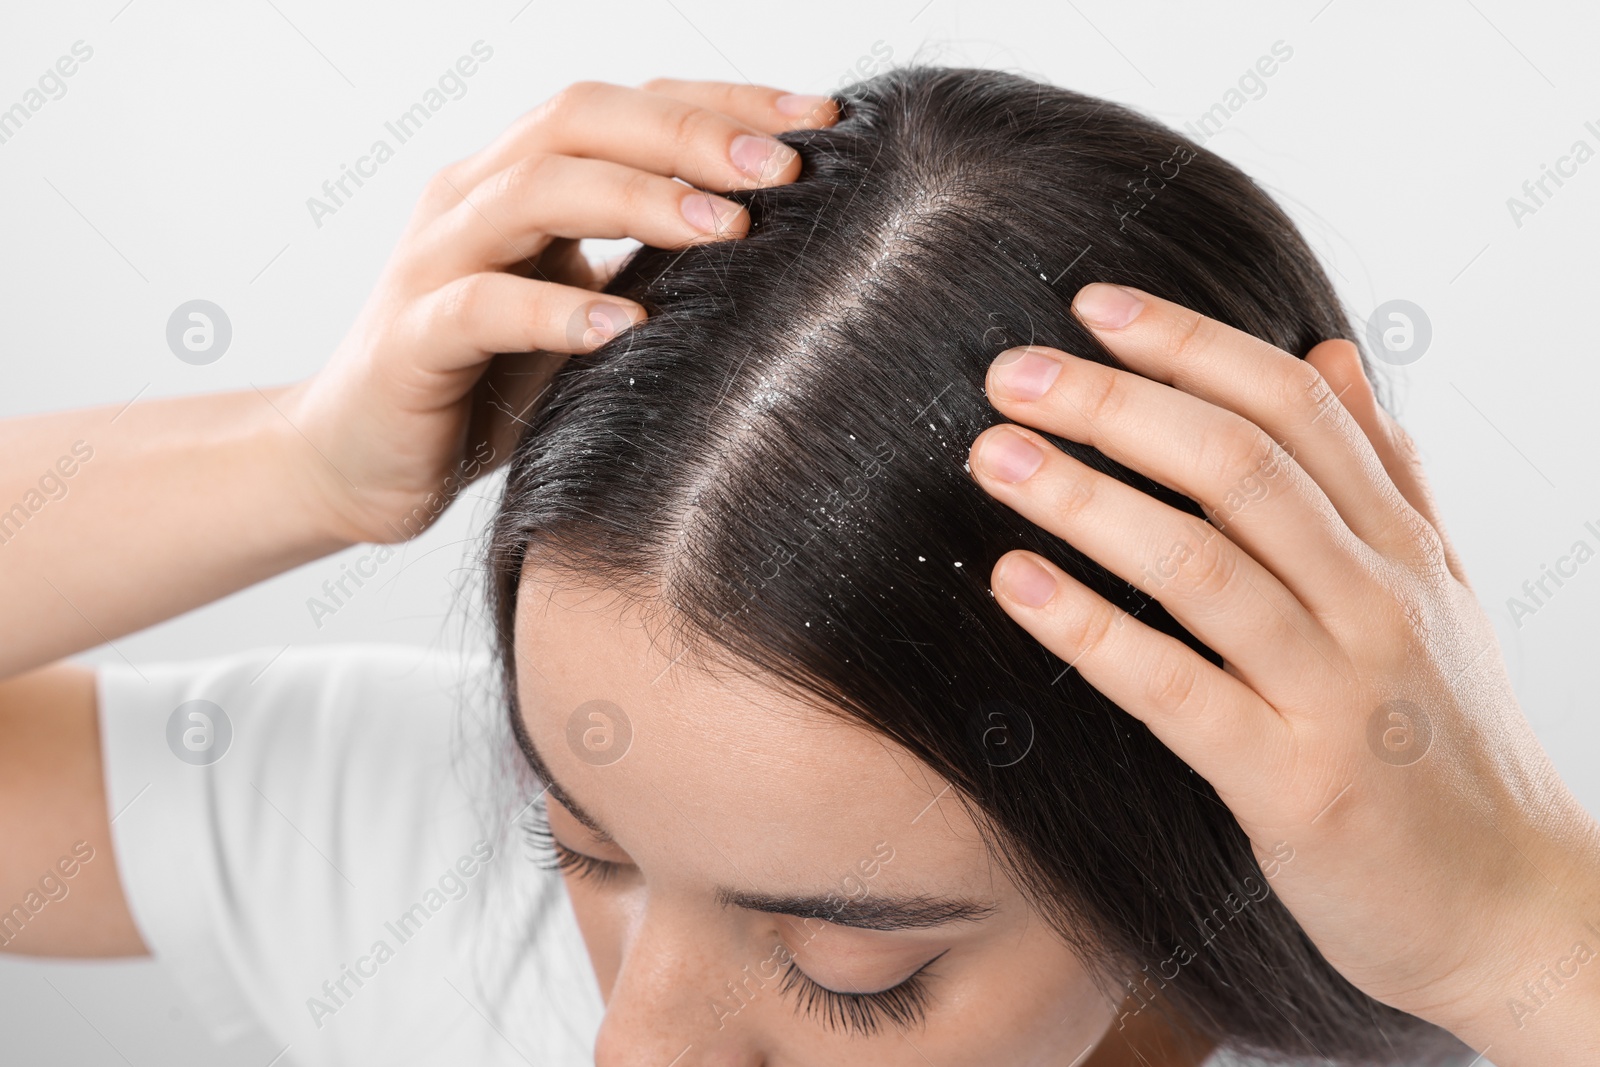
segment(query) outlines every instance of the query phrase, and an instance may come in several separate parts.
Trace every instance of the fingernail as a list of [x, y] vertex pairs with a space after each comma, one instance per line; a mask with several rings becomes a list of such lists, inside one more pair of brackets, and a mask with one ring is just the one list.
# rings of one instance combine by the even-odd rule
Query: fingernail
[[996, 572], [996, 581], [1006, 595], [1029, 607], [1038, 608], [1044, 606], [1053, 597], [1056, 587], [1055, 578], [1030, 557], [1023, 555], [1012, 555], [1002, 561]]
[[777, 98], [774, 103], [777, 110], [786, 115], [794, 117], [799, 117], [812, 113], [828, 103], [830, 98], [822, 95], [800, 94], [786, 94]]
[[1142, 301], [1127, 289], [1107, 283], [1091, 283], [1080, 290], [1073, 303], [1073, 308], [1082, 320], [1092, 326], [1105, 329], [1119, 329], [1131, 323], [1143, 306]]
[[707, 233], [721, 233], [729, 228], [740, 212], [740, 208], [729, 201], [700, 192], [695, 192], [685, 195], [680, 202], [681, 212], [686, 220], [698, 230]]
[[751, 177], [764, 182], [771, 180], [786, 167], [796, 154], [793, 149], [771, 138], [752, 135], [739, 135], [733, 140], [729, 155], [737, 167]]
[[986, 436], [974, 457], [981, 468], [995, 478], [1008, 483], [1020, 482], [1036, 472], [1044, 460], [1044, 452], [1030, 439], [1014, 431], [1007, 429], [993, 432]]
[[1060, 373], [1062, 364], [1058, 359], [1033, 348], [1014, 348], [1001, 353], [992, 364], [993, 386], [1008, 399], [1036, 400], [1047, 392]]
[[587, 318], [590, 327], [585, 333], [585, 340], [591, 344], [596, 345], [610, 339], [630, 324], [631, 320], [626, 309], [613, 303], [600, 302], [590, 305]]

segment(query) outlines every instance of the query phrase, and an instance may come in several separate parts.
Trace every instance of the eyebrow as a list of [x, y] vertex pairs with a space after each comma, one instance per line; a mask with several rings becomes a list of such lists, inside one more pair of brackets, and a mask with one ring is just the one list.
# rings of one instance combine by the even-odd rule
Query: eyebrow
[[762, 913], [785, 915], [801, 919], [820, 919], [836, 925], [885, 932], [929, 929], [957, 922], [976, 922], [988, 917], [996, 909], [991, 905], [964, 899], [923, 896], [902, 897], [869, 895], [858, 899], [831, 893], [820, 895], [770, 895], [723, 888], [716, 892], [720, 903]]
[[595, 818], [577, 803], [557, 782], [520, 721], [520, 715], [514, 718], [514, 731], [518, 744], [534, 775], [544, 783], [544, 789], [540, 796], [547, 794], [551, 796], [602, 844], [613, 844], [614, 840]]
[[[882, 896], [874, 894], [856, 898], [835, 893], [813, 894], [770, 894], [719, 887], [715, 893], [720, 904], [767, 914], [784, 915], [800, 919], [820, 919], [839, 926], [887, 932], [930, 929], [958, 922], [978, 922], [995, 912], [995, 906], [968, 899], [925, 896]], [[602, 844], [615, 843], [610, 834], [557, 783], [528, 734], [518, 724], [517, 741], [534, 774], [545, 784], [545, 790]]]

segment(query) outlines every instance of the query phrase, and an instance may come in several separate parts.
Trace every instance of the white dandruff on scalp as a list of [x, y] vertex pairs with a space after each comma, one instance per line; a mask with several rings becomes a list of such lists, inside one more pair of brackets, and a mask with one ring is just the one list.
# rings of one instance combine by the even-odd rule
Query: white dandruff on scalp
[[828, 329], [853, 311], [866, 311], [877, 301], [884, 273], [898, 260], [924, 251], [908, 238], [933, 228], [941, 216], [963, 208], [965, 199], [958, 175], [938, 171], [939, 163], [912, 164], [924, 174], [935, 168], [934, 178], [907, 191], [889, 190], [889, 199], [895, 206], [888, 218], [857, 240], [858, 259], [830, 275], [827, 285], [814, 287], [815, 298], [792, 318], [793, 345], [775, 345], [759, 354], [753, 351], [737, 364], [742, 370], [751, 360], [761, 360], [758, 370], [736, 397], [725, 395], [715, 411], [728, 411], [725, 421], [709, 418], [706, 432], [712, 441], [697, 469], [690, 472], [677, 513], [668, 519], [671, 532], [661, 555], [660, 578], [671, 588], [691, 564], [691, 540], [697, 524], [695, 514], [711, 489], [728, 477], [729, 466], [747, 439], [758, 433], [762, 415], [780, 406], [791, 395], [790, 384], [813, 369], [819, 344], [826, 344]]

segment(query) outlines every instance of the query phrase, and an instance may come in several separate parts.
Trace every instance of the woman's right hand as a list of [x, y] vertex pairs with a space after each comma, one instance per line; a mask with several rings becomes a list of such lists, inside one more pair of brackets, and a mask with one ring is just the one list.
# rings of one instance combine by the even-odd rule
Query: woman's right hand
[[[614, 309], [618, 326], [641, 318], [643, 309], [593, 293], [604, 281], [579, 255], [577, 239], [628, 237], [662, 247], [740, 236], [749, 228], [744, 210], [711, 193], [793, 180], [800, 164], [768, 134], [834, 121], [833, 103], [753, 86], [657, 81], [638, 89], [579, 82], [524, 117], [488, 148], [440, 172], [426, 190], [365, 308], [325, 369], [295, 386], [149, 399], [0, 420], [0, 508], [15, 500], [0, 531], [0, 599], [13, 608], [0, 623], [0, 864], [0, 900], [17, 901], [58, 858], [61, 842], [84, 841], [112, 853], [98, 741], [94, 674], [78, 664], [33, 669], [180, 614], [353, 543], [404, 539], [433, 521], [459, 486], [505, 457], [512, 435], [565, 355], [595, 347], [589, 314], [597, 304]], [[29, 933], [23, 951], [52, 955], [136, 954], [145, 949], [124, 901], [113, 861], [103, 861], [77, 881], [72, 906]]]
[[755, 86], [657, 79], [637, 89], [595, 82], [576, 83], [522, 117], [487, 148], [440, 171], [429, 183], [366, 305], [326, 367], [287, 391], [278, 403], [309, 446], [305, 458], [331, 531], [346, 542], [394, 542], [413, 536], [432, 522], [459, 488], [503, 460], [561, 363], [645, 317], [638, 304], [594, 293], [608, 279], [579, 252], [581, 238], [633, 238], [648, 245], [673, 247], [745, 235], [750, 221], [743, 207], [711, 193], [790, 182], [800, 173], [799, 155], [769, 134], [828, 125], [838, 117], [832, 100]]

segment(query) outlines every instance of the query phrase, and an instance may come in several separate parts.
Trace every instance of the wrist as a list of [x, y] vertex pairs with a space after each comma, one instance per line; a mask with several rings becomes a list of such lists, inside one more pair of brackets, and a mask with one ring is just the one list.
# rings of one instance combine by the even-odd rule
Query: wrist
[[308, 382], [260, 390], [270, 409], [262, 424], [265, 443], [288, 491], [285, 496], [293, 511], [299, 528], [328, 553], [372, 540], [360, 522], [354, 499], [356, 490], [319, 445], [304, 430], [309, 421], [305, 403]]
[[1600, 1060], [1600, 923], [1600, 826], [1568, 794], [1555, 817], [1547, 818], [1541, 828], [1516, 842], [1523, 878], [1520, 890], [1492, 903], [1485, 930], [1460, 930], [1460, 935], [1483, 945], [1471, 981], [1471, 992], [1434, 1020], [1501, 1067], [1535, 1063], [1540, 1065], [1589, 1064]]

